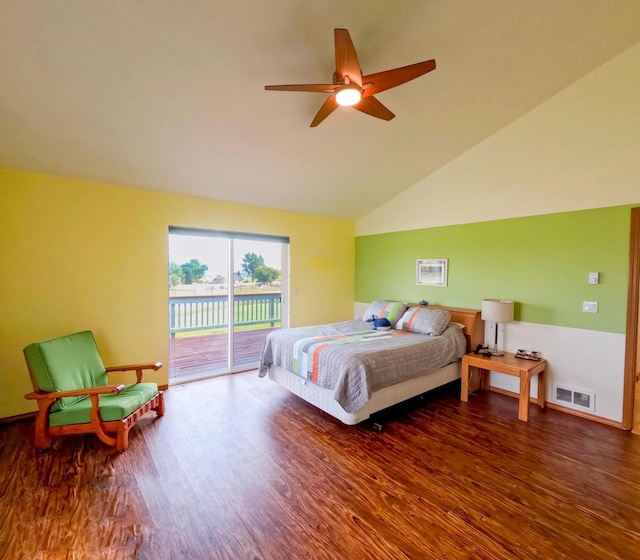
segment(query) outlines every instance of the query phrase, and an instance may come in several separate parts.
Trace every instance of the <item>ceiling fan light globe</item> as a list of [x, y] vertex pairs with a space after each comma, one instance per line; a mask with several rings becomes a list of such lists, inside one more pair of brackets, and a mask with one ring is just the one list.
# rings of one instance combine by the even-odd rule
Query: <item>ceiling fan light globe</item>
[[335, 95], [336, 101], [339, 105], [344, 106], [352, 106], [361, 101], [362, 95], [360, 88], [354, 84], [347, 84], [339, 88]]

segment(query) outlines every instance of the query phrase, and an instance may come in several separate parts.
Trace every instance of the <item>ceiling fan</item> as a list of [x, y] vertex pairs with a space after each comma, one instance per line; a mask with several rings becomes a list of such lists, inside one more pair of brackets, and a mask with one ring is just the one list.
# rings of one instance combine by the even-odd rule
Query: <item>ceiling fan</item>
[[362, 75], [356, 52], [348, 30], [344, 29], [334, 29], [336, 70], [331, 84], [266, 85], [264, 89], [274, 91], [293, 91], [327, 93], [331, 94], [326, 100], [315, 116], [310, 126], [316, 127], [339, 106], [349, 106], [362, 112], [381, 119], [390, 120], [395, 116], [391, 111], [375, 98], [374, 94], [395, 87], [429, 72], [436, 68], [435, 60], [430, 60], [365, 76]]

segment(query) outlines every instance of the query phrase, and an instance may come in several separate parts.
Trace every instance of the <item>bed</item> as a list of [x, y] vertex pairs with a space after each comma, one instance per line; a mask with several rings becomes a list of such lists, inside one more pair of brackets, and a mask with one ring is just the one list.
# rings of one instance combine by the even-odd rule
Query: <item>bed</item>
[[[484, 327], [478, 310], [436, 306], [426, 306], [378, 300], [372, 303], [361, 319], [311, 327], [302, 327], [273, 331], [267, 339], [260, 362], [259, 375], [270, 379], [301, 398], [346, 424], [354, 425], [370, 418], [372, 414], [460, 378], [460, 357], [483, 341]], [[374, 329], [372, 319], [387, 317], [393, 328]]]

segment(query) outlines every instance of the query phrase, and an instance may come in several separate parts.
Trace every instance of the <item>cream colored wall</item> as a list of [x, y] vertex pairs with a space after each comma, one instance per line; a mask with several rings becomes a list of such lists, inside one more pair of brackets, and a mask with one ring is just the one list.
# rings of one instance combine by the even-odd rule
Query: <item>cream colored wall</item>
[[[0, 357], [0, 418], [21, 414], [35, 409], [23, 397], [31, 388], [21, 349], [31, 342], [85, 329], [93, 330], [106, 365], [160, 360], [168, 364], [167, 258], [167, 238], [169, 225], [290, 236], [290, 283], [291, 287], [290, 314], [291, 326], [350, 319], [353, 307], [354, 258], [354, 223], [144, 190], [0, 169], [0, 307], [2, 311]], [[168, 370], [166, 366], [148, 379], [167, 384]]]
[[640, 189], [640, 63], [640, 42], [420, 182], [358, 221], [355, 235], [363, 235], [584, 209], [638, 203]]

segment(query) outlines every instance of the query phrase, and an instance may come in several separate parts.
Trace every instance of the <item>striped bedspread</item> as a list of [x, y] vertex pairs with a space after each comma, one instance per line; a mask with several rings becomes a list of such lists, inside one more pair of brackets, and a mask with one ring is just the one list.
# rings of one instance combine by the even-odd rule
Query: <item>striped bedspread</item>
[[372, 392], [417, 376], [425, 375], [458, 359], [464, 354], [466, 343], [462, 330], [458, 325], [450, 324], [442, 335], [437, 337], [397, 330], [375, 331], [371, 329], [371, 324], [363, 321], [347, 321], [341, 323], [279, 330], [271, 332], [267, 338], [260, 362], [259, 375], [264, 377], [272, 365], [280, 366], [324, 388], [332, 389], [336, 401], [348, 412], [354, 412], [369, 400]]
[[293, 372], [316, 383], [318, 382], [320, 357], [322, 353], [334, 345], [339, 344], [351, 344], [361, 342], [368, 342], [373, 340], [380, 341], [384, 338], [401, 336], [408, 333], [405, 331], [379, 331], [369, 328], [368, 330], [351, 333], [312, 337], [299, 339], [294, 343], [293, 354]]

